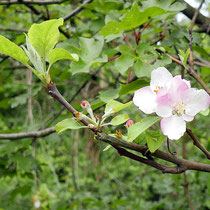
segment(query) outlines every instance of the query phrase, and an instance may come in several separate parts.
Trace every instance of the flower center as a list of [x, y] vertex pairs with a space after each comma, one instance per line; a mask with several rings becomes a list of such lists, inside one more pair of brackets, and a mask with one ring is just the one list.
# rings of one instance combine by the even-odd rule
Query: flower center
[[185, 105], [182, 101], [177, 101], [179, 102], [176, 102], [173, 108], [172, 114], [175, 115], [175, 114], [179, 116], [182, 116], [185, 112], [185, 107], [186, 103]]
[[160, 90], [161, 89], [163, 88], [159, 86], [158, 86], [155, 87], [157, 88], [153, 91], [157, 94]]

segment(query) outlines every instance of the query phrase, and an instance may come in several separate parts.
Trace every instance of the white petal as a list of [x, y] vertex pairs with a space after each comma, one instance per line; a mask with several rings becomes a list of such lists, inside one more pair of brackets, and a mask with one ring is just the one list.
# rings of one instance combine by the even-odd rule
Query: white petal
[[171, 106], [163, 105], [157, 105], [156, 112], [156, 113], [158, 116], [166, 118], [166, 117], [170, 117], [172, 114], [172, 110]]
[[167, 87], [169, 86], [171, 81], [173, 77], [171, 73], [165, 68], [164, 67], [160, 67], [156, 69], [151, 72], [151, 79], [150, 86], [152, 90], [153, 91], [157, 89], [157, 87]]
[[186, 122], [191, 122], [194, 118], [195, 117], [185, 114], [182, 115], [183, 120], [188, 121]]
[[156, 104], [156, 95], [152, 93], [152, 92], [149, 85], [138, 90], [134, 93], [133, 102], [140, 110], [147, 114], [151, 114], [151, 113], [155, 112]]
[[164, 135], [168, 136], [169, 139], [173, 140], [177, 140], [184, 135], [184, 134], [186, 130], [186, 123], [182, 118], [175, 115], [172, 116], [168, 118], [163, 118], [160, 123], [161, 129]]
[[186, 90], [183, 95], [182, 100], [186, 105], [185, 109], [185, 113], [191, 116], [195, 116], [198, 112], [202, 111], [208, 108], [210, 101], [210, 97], [207, 92], [203, 90], [199, 90], [195, 88], [191, 88], [187, 90]]

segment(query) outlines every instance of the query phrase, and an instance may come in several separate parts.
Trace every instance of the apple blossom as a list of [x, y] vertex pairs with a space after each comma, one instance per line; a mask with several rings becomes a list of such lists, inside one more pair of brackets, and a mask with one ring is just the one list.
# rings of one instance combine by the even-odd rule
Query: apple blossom
[[151, 74], [151, 79], [150, 86], [145, 87], [140, 89], [135, 92], [133, 100], [134, 104], [141, 110], [147, 114], [150, 114], [154, 112], [159, 116], [163, 118], [160, 123], [161, 129], [164, 135], [168, 136], [169, 139], [176, 140], [183, 136], [186, 130], [186, 123], [185, 121], [189, 122], [193, 120], [195, 115], [199, 112], [207, 109], [210, 103], [210, 98], [206, 91], [197, 89], [190, 86], [190, 82], [182, 79], [180, 75], [173, 77], [167, 69], [163, 67], [161, 67], [154, 70]]

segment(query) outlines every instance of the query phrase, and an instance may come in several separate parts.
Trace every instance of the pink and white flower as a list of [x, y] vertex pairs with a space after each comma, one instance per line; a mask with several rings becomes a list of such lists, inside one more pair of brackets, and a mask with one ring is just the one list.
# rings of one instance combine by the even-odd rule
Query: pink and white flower
[[155, 113], [159, 116], [164, 118], [160, 122], [162, 133], [172, 140], [178, 140], [182, 136], [183, 136], [186, 130], [186, 123], [185, 121], [189, 122], [193, 120], [195, 115], [199, 112], [207, 109], [210, 103], [210, 98], [206, 91], [193, 88], [191, 88], [189, 81], [182, 79], [180, 75], [173, 77], [167, 69], [163, 67], [160, 67], [151, 72], [151, 79], [150, 86], [145, 87], [140, 89], [135, 92], [133, 100], [134, 104], [141, 110], [147, 114]]

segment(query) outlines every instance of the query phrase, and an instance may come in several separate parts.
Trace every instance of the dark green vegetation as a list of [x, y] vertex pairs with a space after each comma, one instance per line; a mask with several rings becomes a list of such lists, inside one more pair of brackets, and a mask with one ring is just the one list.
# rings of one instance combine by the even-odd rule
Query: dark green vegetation
[[[19, 4], [10, 5], [5, 1], [0, 1], [0, 34], [6, 37], [18, 45], [25, 44], [25, 36], [22, 32], [27, 32], [33, 23], [39, 23], [49, 19], [64, 18], [64, 25], [60, 27], [61, 36], [57, 47], [63, 48], [80, 56], [79, 62], [66, 60], [55, 63], [52, 68], [50, 74], [53, 81], [63, 95], [77, 110], [81, 111], [80, 103], [84, 100], [88, 100], [97, 114], [102, 116], [104, 112], [104, 104], [112, 98], [125, 103], [131, 100], [134, 91], [149, 84], [151, 70], [160, 66], [166, 66], [174, 75], [182, 73], [184, 68], [171, 60], [175, 61], [179, 60], [179, 55], [185, 66], [184, 75], [186, 79], [191, 81], [193, 87], [204, 88], [192, 77], [187, 72], [190, 37], [188, 32], [191, 22], [182, 23], [177, 22], [175, 18], [176, 14], [189, 7], [183, 3], [165, 0], [158, 1], [154, 0], [138, 1], [134, 5], [133, 1], [113, 0], [101, 0], [87, 1], [82, 11], [78, 1], [61, 1], [64, 3], [42, 5], [32, 4], [25, 4], [20, 1], [10, 0], [11, 4], [15, 2]], [[68, 130], [59, 135], [55, 133], [41, 138], [30, 138], [13, 140], [0, 138], [0, 209], [33, 209], [39, 200], [41, 204], [40, 209], [154, 209], [209, 209], [210, 182], [208, 172], [188, 171], [184, 174], [163, 174], [159, 171], [146, 165], [119, 156], [113, 148], [103, 152], [107, 144], [95, 141], [92, 133], [88, 130]], [[47, 94], [44, 86], [39, 79], [23, 66], [15, 60], [1, 55], [0, 60], [0, 134], [35, 131], [54, 126], [60, 121], [72, 116], [60, 104]], [[209, 87], [209, 53], [208, 18], [198, 15], [200, 27], [194, 25], [193, 30], [194, 70]], [[171, 142], [170, 149], [177, 152], [177, 156], [203, 163], [209, 163], [206, 157], [198, 148], [193, 145], [193, 141], [186, 135], [181, 140]], [[193, 122], [187, 125], [206, 149], [210, 151], [210, 141], [208, 133], [209, 118], [198, 114]], [[136, 122], [145, 116], [133, 104], [121, 112], [128, 115]], [[110, 126], [104, 129], [104, 133], [114, 133], [120, 129], [122, 134], [126, 135], [126, 127], [122, 126]], [[169, 153], [165, 142], [160, 149]], [[145, 144], [145, 140], [139, 139], [139, 144]]]

